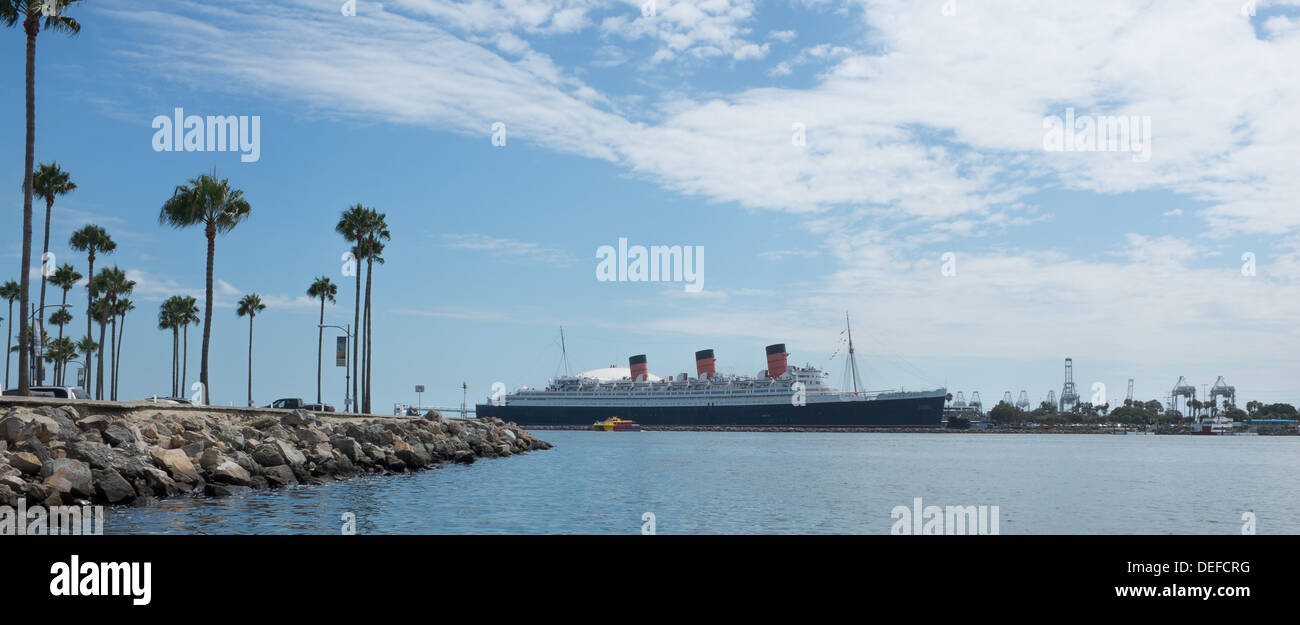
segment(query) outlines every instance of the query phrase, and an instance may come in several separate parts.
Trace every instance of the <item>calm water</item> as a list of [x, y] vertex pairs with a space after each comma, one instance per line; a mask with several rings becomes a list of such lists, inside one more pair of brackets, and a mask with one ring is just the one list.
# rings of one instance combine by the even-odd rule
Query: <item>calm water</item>
[[914, 497], [922, 497], [926, 505], [999, 505], [1001, 533], [1240, 533], [1242, 512], [1255, 511], [1258, 533], [1300, 533], [1300, 437], [1198, 437], [1186, 436], [734, 433], [665, 432], [613, 433], [558, 431], [539, 434], [556, 446], [552, 450], [411, 474], [265, 492], [223, 500], [181, 499], [149, 508], [112, 510], [106, 519], [107, 532], [339, 533], [344, 512], [356, 514], [356, 533], [641, 533], [643, 512], [654, 513], [657, 533], [889, 533], [893, 506], [911, 506]]

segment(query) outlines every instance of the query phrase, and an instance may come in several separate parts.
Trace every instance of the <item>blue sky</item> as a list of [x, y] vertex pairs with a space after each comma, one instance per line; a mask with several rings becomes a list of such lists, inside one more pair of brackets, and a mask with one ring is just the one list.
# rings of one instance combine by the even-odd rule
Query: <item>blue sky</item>
[[[256, 322], [254, 400], [314, 395], [317, 305], [303, 294], [315, 275], [342, 283], [326, 323], [351, 321], [352, 281], [340, 272], [345, 244], [332, 230], [340, 211], [358, 201], [386, 212], [394, 236], [375, 279], [375, 407], [414, 400], [413, 384], [426, 384], [425, 404], [458, 405], [462, 379], [480, 400], [495, 382], [539, 386], [558, 371], [558, 327], [564, 324], [574, 368], [596, 368], [645, 352], [655, 373], [693, 372], [692, 352], [714, 347], [722, 370], [751, 374], [764, 366], [763, 345], [785, 341], [794, 361], [828, 367], [839, 381], [842, 357], [829, 361], [848, 309], [868, 388], [945, 386], [992, 401], [1025, 388], [1034, 402], [1061, 386], [1062, 359], [1072, 356], [1081, 390], [1103, 381], [1114, 399], [1134, 377], [1139, 397], [1162, 399], [1181, 374], [1200, 386], [1224, 374], [1245, 399], [1300, 402], [1297, 317], [1300, 312], [1300, 148], [1300, 5], [1259, 1], [1251, 18], [1238, 1], [1058, 4], [955, 0], [947, 16], [944, 1], [657, 2], [653, 16], [639, 2], [358, 0], [356, 17], [340, 15], [341, 0], [232, 1], [219, 3], [92, 0], [70, 10], [84, 25], [79, 38], [43, 33], [38, 44], [37, 161], [58, 160], [80, 187], [55, 205], [51, 250], [84, 271], [85, 258], [65, 248], [68, 234], [87, 222], [105, 226], [120, 246], [106, 261], [132, 273], [138, 310], [127, 320], [122, 391], [127, 398], [167, 392], [171, 336], [155, 329], [157, 305], [170, 294], [202, 295], [204, 240], [200, 230], [174, 231], [157, 225], [157, 211], [174, 186], [213, 168], [245, 192], [253, 207], [251, 220], [217, 242], [213, 401], [240, 404], [245, 398], [247, 323], [233, 312], [240, 293], [258, 292], [270, 307]], [[687, 294], [681, 284], [597, 282], [595, 250], [622, 237], [634, 244], [705, 246], [705, 290]], [[261, 160], [243, 164], [236, 153], [154, 152], [150, 121], [179, 107], [189, 114], [261, 116]], [[1043, 120], [1071, 108], [1082, 114], [1150, 117], [1151, 159], [1136, 163], [1128, 152], [1045, 152]], [[0, 163], [19, 188], [23, 138], [22, 64], [4, 63]], [[5, 259], [18, 264], [21, 193], [7, 196]], [[342, 370], [326, 367], [325, 401], [342, 405]], [[24, 43], [17, 29], [0, 34], [17, 59]], [[506, 124], [506, 146], [490, 142], [494, 122]], [[1257, 257], [1257, 275], [1243, 277], [1241, 255]], [[956, 275], [940, 273], [944, 253], [956, 255]], [[198, 331], [191, 338], [191, 378], [197, 378]], [[792, 145], [794, 123], [805, 128], [805, 145]]]

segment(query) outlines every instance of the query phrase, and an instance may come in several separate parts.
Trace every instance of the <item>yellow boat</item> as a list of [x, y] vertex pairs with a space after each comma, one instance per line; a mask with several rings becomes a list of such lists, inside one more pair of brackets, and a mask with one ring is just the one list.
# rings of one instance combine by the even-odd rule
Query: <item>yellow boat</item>
[[610, 418], [593, 424], [593, 430], [598, 431], [640, 431], [642, 427], [634, 421], [624, 420], [617, 417]]

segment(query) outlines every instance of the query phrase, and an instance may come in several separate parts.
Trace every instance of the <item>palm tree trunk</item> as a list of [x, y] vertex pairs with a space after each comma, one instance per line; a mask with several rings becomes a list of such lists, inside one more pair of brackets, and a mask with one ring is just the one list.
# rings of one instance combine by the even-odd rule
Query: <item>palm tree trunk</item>
[[205, 314], [201, 353], [200, 377], [202, 398], [202, 404], [207, 406], [210, 402], [209, 371], [209, 350], [211, 331], [213, 296], [213, 276], [216, 228], [215, 224], [209, 223], [205, 229], [207, 240], [206, 276], [205, 297]]
[[104, 344], [106, 324], [102, 319], [99, 323], [100, 327], [100, 337], [98, 349], [98, 355], [99, 361], [96, 368], [96, 399], [103, 399], [104, 361]]
[[370, 356], [370, 335], [365, 330], [370, 324], [370, 274], [374, 269], [373, 261], [365, 260], [365, 299], [361, 305], [361, 346], [361, 359], [359, 363], [361, 370], [361, 410], [369, 415], [370, 409], [370, 370], [369, 366]]
[[373, 254], [368, 254], [365, 299], [365, 334], [364, 361], [363, 370], [365, 375], [364, 386], [364, 411], [368, 414], [371, 410], [371, 392], [370, 363], [372, 346], [370, 334], [371, 304], [371, 289], [373, 274]]
[[247, 406], [252, 407], [253, 405], [252, 394], [252, 357], [253, 335], [253, 324], [254, 314], [249, 314], [249, 338], [248, 361], [248, 401]]
[[109, 367], [109, 376], [110, 380], [109, 389], [109, 397], [111, 401], [116, 401], [116, 374], [117, 360], [116, 356], [117, 336], [117, 317], [114, 315], [111, 322], [112, 328], [109, 347], [109, 355], [111, 359]]
[[322, 366], [323, 321], [323, 316], [325, 301], [325, 296], [321, 296], [320, 320], [318, 327], [318, 345], [317, 390], [316, 403], [321, 403], [321, 388]]
[[8, 332], [6, 352], [5, 375], [5, 388], [9, 389], [9, 375], [12, 347], [12, 320], [13, 300], [9, 300], [8, 327], [7, 325]]
[[120, 368], [120, 352], [123, 340], [125, 325], [125, 311], [120, 315], [121, 329], [117, 337], [117, 348], [114, 355], [113, 380], [113, 396], [115, 401], [117, 400]]
[[[26, 315], [29, 306], [30, 266], [31, 257], [33, 181], [35, 132], [35, 62], [36, 38], [39, 31], [39, 14], [29, 14], [24, 23], [27, 38], [26, 55], [26, 127], [23, 220], [23, 238], [20, 271], [20, 313]], [[28, 347], [31, 339], [28, 324], [20, 322], [19, 387], [19, 395], [27, 395], [30, 385], [30, 378], [28, 370]]]
[[358, 364], [359, 348], [361, 300], [361, 271], [359, 260], [354, 253], [354, 259], [358, 261], [356, 273], [356, 283], [353, 332], [352, 361], [353, 372], [352, 407], [353, 412], [363, 412], [360, 408], [358, 387], [360, 376]]
[[[44, 338], [45, 330], [45, 256], [49, 251], [49, 212], [55, 208], [53, 201], [46, 199], [45, 204], [45, 246], [40, 253], [40, 304], [36, 311], [36, 316], [40, 321], [40, 333]], [[36, 383], [45, 383], [45, 371], [42, 367], [45, 361], [37, 356], [41, 360], [36, 361]]]
[[[89, 341], [93, 341], [91, 308], [93, 304], [94, 297], [93, 278], [94, 274], [93, 267], [95, 256], [93, 246], [88, 253], [88, 268], [89, 274], [87, 287], [88, 291], [88, 301], [86, 313], [87, 322], [87, 331], [85, 336]], [[90, 374], [91, 371], [93, 355], [90, 350], [87, 350], [86, 357], [86, 376], [87, 392], [92, 393], [94, 389], [89, 387], [93, 386]]]
[[[59, 363], [56, 369], [55, 375], [59, 385], [64, 385], [64, 379], [63, 372], [66, 366], [66, 361]], [[66, 301], [67, 291], [65, 288], [62, 292], [61, 306], [60, 311], [66, 311]], [[59, 324], [58, 337], [60, 341], [63, 339], [64, 324]]]
[[179, 397], [181, 393], [180, 379], [178, 377], [180, 370], [180, 364], [178, 359], [179, 336], [177, 327], [173, 326], [173, 343], [172, 366], [172, 397]]
[[180, 374], [177, 385], [182, 393], [185, 391], [185, 381], [187, 377], [188, 351], [188, 328], [189, 322], [185, 322], [182, 333], [183, 339], [183, 346], [181, 354], [181, 360], [178, 364], [178, 370]]

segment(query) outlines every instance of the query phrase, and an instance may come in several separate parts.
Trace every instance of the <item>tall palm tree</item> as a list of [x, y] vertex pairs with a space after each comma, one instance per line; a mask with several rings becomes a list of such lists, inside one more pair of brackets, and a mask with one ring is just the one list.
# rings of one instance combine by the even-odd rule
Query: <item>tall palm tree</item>
[[248, 365], [248, 406], [253, 407], [252, 390], [252, 358], [253, 336], [253, 320], [257, 314], [266, 309], [259, 296], [255, 293], [245, 295], [239, 302], [237, 310], [237, 315], [241, 317], [245, 316], [249, 316], [249, 342]]
[[201, 319], [198, 315], [199, 310], [197, 304], [196, 298], [189, 296], [178, 296], [176, 305], [178, 317], [178, 322], [182, 328], [182, 359], [180, 363], [180, 379], [179, 386], [183, 387], [188, 374], [188, 327], [199, 323]]
[[338, 289], [337, 285], [333, 284], [327, 276], [321, 276], [314, 281], [307, 291], [307, 296], [320, 299], [320, 319], [318, 327], [317, 397], [316, 395], [316, 403], [321, 403], [322, 352], [324, 311], [326, 302], [335, 303]]
[[364, 411], [369, 414], [371, 407], [371, 366], [373, 347], [371, 328], [371, 299], [374, 263], [378, 261], [381, 265], [384, 261], [381, 255], [385, 246], [383, 242], [391, 238], [385, 219], [386, 215], [371, 208], [368, 212], [368, 225], [367, 234], [361, 247], [367, 266], [364, 310], [365, 318], [365, 357], [364, 372], [365, 376], [364, 387]]
[[171, 382], [171, 397], [179, 397], [179, 384], [178, 379], [179, 367], [178, 356], [179, 334], [179, 327], [181, 323], [180, 304], [181, 296], [173, 296], [161, 303], [158, 318], [158, 329], [163, 330], [170, 330], [173, 338]]
[[21, 287], [17, 282], [10, 280], [0, 286], [0, 296], [8, 301], [9, 306], [8, 321], [8, 337], [6, 351], [5, 376], [5, 389], [9, 388], [9, 373], [12, 348], [13, 305], [15, 300], [21, 298]]
[[[41, 28], [42, 16], [45, 30], [75, 34], [80, 32], [80, 24], [74, 19], [63, 15], [65, 8], [80, 0], [0, 0], [0, 23], [10, 28], [21, 22], [26, 38], [26, 62], [25, 85], [26, 127], [23, 191], [23, 239], [20, 270], [20, 310], [27, 311], [29, 304], [29, 270], [31, 258], [33, 181], [35, 134], [35, 62], [36, 40]], [[29, 337], [26, 330], [26, 324], [22, 324], [20, 332], [19, 373], [19, 394], [26, 395], [30, 385], [27, 356]]]
[[[67, 294], [83, 276], [75, 270], [71, 264], [65, 263], [55, 270], [49, 279], [50, 283], [61, 288], [62, 292], [61, 307], [65, 312], [67, 309]], [[60, 328], [60, 339], [62, 336], [62, 328]]]
[[[134, 303], [129, 299], [123, 297], [117, 300], [114, 310], [118, 319], [115, 323], [115, 327], [120, 320], [121, 328], [117, 334], [113, 357], [112, 388], [112, 398], [116, 402], [119, 379], [121, 356], [121, 350], [125, 326], [125, 317], [128, 312], [135, 309]], [[130, 284], [134, 285], [134, 281]]]
[[[52, 314], [49, 319], [49, 324], [56, 325], [59, 329], [59, 334], [58, 339], [63, 339], [63, 327], [73, 319], [72, 314], [68, 312], [66, 308], [61, 307]], [[54, 374], [55, 380], [62, 380], [60, 368], [56, 363]]]
[[[96, 399], [103, 399], [104, 359], [104, 348], [106, 328], [112, 313], [112, 303], [106, 298], [99, 298], [92, 304], [90, 312], [92, 317], [99, 326], [99, 340], [95, 343], [98, 356], [98, 360], [95, 371], [96, 382], [94, 395]], [[89, 371], [86, 377], [89, 381]], [[89, 355], [87, 360], [89, 364]]]
[[[87, 301], [87, 323], [86, 337], [93, 341], [93, 337], [91, 325], [93, 316], [89, 313], [94, 301], [96, 293], [94, 281], [94, 262], [98, 254], [111, 254], [116, 248], [116, 244], [102, 227], [93, 224], [89, 224], [71, 234], [68, 246], [75, 250], [86, 252], [88, 260]], [[90, 375], [92, 352], [84, 351], [86, 358], [85, 366], [87, 371], [86, 380], [88, 386], [87, 391], [91, 391]]]
[[215, 250], [215, 239], [218, 233], [228, 233], [248, 217], [251, 211], [249, 203], [244, 199], [242, 190], [231, 189], [227, 179], [218, 180], [214, 175], [204, 174], [175, 189], [173, 195], [163, 204], [159, 217], [160, 223], [179, 229], [201, 224], [204, 228], [207, 246], [205, 305], [200, 372], [200, 380], [202, 384], [203, 404], [209, 404], [210, 393], [209, 376], [209, 349], [211, 333], [213, 297], [213, 274]]
[[[43, 311], [45, 306], [46, 281], [54, 269], [45, 265], [49, 250], [50, 224], [52, 210], [56, 197], [64, 196], [77, 188], [76, 184], [71, 181], [69, 173], [61, 169], [57, 163], [41, 164], [38, 169], [33, 175], [33, 193], [45, 200], [46, 206], [44, 226], [44, 238], [42, 258], [41, 286], [38, 306], [37, 310]], [[38, 362], [37, 372], [43, 371]]]
[[[99, 363], [96, 369], [96, 385], [95, 398], [104, 399], [104, 349], [108, 346], [110, 358], [112, 356], [116, 341], [116, 306], [118, 298], [122, 295], [131, 292], [134, 285], [117, 266], [102, 269], [92, 280], [95, 290], [103, 295], [92, 307], [103, 304], [102, 309], [96, 309], [95, 319], [100, 323], [100, 336], [98, 352]], [[105, 345], [105, 329], [110, 323], [113, 327], [113, 333], [109, 343]]]
[[[345, 240], [353, 244], [351, 252], [355, 262], [359, 264], [361, 259], [359, 244], [364, 240], [368, 226], [367, 209], [359, 203], [350, 207], [343, 212], [335, 228], [336, 232], [343, 236]], [[359, 347], [361, 331], [360, 315], [361, 311], [361, 271], [359, 265], [355, 273], [355, 287], [354, 322], [352, 327], [356, 329], [354, 334], [352, 360], [355, 368], [359, 363]], [[359, 394], [360, 376], [358, 367], [357, 372], [353, 377], [352, 399], [354, 411], [360, 412], [359, 405]]]

